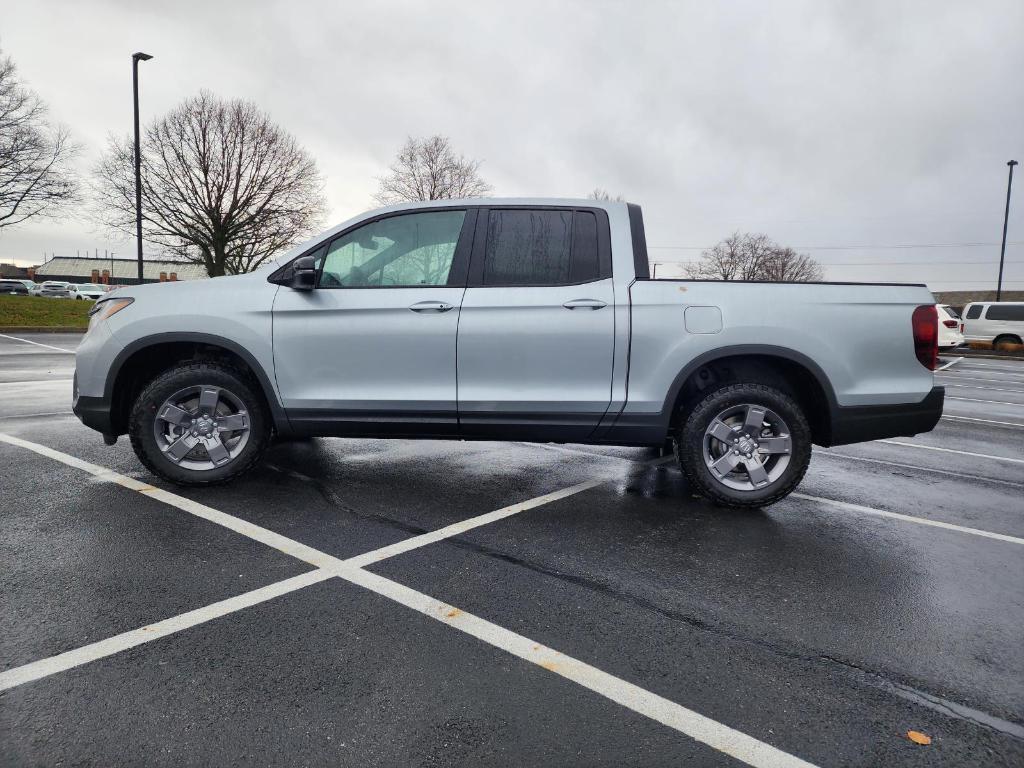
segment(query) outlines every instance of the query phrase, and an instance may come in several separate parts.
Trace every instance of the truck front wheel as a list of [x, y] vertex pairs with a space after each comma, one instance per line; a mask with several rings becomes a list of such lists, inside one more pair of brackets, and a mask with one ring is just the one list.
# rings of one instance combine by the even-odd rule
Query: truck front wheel
[[723, 506], [751, 508], [772, 504], [787, 496], [801, 481], [809, 463], [811, 452], [811, 431], [801, 408], [789, 394], [774, 387], [753, 383], [735, 383], [722, 386], [706, 396], [685, 417], [675, 435], [675, 451], [683, 472], [701, 494]]
[[260, 460], [270, 441], [270, 424], [262, 401], [245, 375], [230, 366], [214, 361], [185, 361], [159, 375], [144, 388], [133, 405], [129, 420], [129, 434], [133, 448], [141, 461], [154, 473], [176, 484], [194, 486], [212, 485], [230, 481], [250, 470]]

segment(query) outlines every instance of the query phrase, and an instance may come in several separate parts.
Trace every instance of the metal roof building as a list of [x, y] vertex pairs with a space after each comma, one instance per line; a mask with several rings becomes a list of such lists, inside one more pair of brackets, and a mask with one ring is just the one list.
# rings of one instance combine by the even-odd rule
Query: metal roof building
[[[137, 284], [137, 261], [133, 259], [86, 258], [76, 257], [55, 257], [45, 263], [33, 269], [33, 279], [38, 281], [49, 280], [61, 280], [73, 282], [91, 282], [121, 284]], [[170, 261], [144, 260], [143, 265], [144, 282], [157, 282], [171, 280], [188, 280], [203, 279], [208, 277], [204, 266], [197, 264]]]

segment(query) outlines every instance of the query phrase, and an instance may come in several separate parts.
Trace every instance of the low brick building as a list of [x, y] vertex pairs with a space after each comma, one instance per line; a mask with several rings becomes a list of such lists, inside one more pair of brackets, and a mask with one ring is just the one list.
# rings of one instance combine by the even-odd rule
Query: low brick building
[[[91, 283], [121, 285], [138, 284], [137, 273], [137, 261], [133, 259], [120, 259], [68, 257], [56, 257], [39, 266], [27, 268], [28, 277], [37, 281], [58, 280], [79, 283]], [[170, 261], [144, 260], [143, 283], [203, 279], [208, 278], [205, 269], [202, 265]]]

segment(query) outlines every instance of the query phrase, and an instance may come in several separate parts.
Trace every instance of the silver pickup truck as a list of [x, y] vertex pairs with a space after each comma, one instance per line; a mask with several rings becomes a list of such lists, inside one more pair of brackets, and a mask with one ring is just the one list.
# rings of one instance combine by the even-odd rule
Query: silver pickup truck
[[812, 443], [827, 446], [924, 432], [933, 429], [942, 412], [944, 390], [933, 383], [938, 328], [933, 297], [922, 285], [651, 280], [641, 210], [635, 204], [557, 199], [477, 199], [391, 206], [350, 219], [253, 273], [210, 280], [128, 287], [98, 301], [77, 354], [73, 411], [111, 444], [124, 433], [147, 468], [176, 484], [203, 485], [229, 481], [255, 466], [274, 437], [343, 436], [567, 442], [673, 448], [694, 488], [720, 504], [758, 507], [784, 498], [800, 481], [810, 461]]

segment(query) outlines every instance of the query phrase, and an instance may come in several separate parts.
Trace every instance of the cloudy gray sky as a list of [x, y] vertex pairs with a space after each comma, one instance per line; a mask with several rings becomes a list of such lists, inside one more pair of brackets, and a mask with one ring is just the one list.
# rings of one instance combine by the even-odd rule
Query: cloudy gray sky
[[[482, 171], [500, 195], [583, 196], [597, 185], [643, 205], [654, 260], [685, 261], [734, 230], [760, 231], [819, 257], [830, 280], [924, 280], [935, 290], [988, 288], [995, 281], [1009, 158], [1024, 161], [1024, 2], [673, 2], [373, 2], [196, 2], [4, 1], [0, 45], [84, 147], [83, 169], [93, 162], [108, 133], [131, 131], [131, 52], [143, 49], [156, 57], [142, 66], [143, 120], [162, 113], [202, 88], [255, 101], [315, 155], [325, 176], [333, 224], [372, 206], [371, 192], [406, 135], [447, 134], [460, 151], [484, 161]], [[130, 256], [133, 246], [71, 218], [12, 229], [0, 236], [0, 258], [25, 263], [96, 248]], [[1006, 287], [1024, 288], [1024, 180], [1021, 172], [1011, 210]]]

